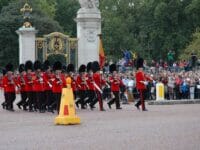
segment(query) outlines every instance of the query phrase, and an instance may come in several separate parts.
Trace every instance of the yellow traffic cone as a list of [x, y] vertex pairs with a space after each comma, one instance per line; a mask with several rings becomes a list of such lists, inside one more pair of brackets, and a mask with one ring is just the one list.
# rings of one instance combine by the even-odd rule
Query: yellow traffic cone
[[73, 92], [71, 86], [71, 79], [70, 77], [66, 79], [67, 84], [67, 88], [63, 88], [62, 90], [62, 94], [60, 107], [59, 114], [55, 119], [55, 121], [54, 121], [56, 125], [69, 125], [80, 124], [80, 118], [77, 116], [76, 115], [75, 109], [74, 100]]

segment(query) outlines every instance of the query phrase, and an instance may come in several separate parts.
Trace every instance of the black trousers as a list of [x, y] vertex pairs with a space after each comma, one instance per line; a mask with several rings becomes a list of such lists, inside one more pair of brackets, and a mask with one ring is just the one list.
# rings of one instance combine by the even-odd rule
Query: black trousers
[[80, 99], [75, 103], [80, 103], [81, 104], [81, 108], [84, 108], [85, 104], [84, 100], [86, 97], [86, 91], [85, 90], [81, 90], [79, 91], [79, 95]]
[[39, 91], [35, 92], [36, 94], [36, 105], [39, 110], [39, 111], [43, 111], [44, 109], [45, 100], [45, 96], [43, 91]]
[[138, 108], [141, 104], [142, 108], [142, 110], [146, 110], [145, 103], [145, 96], [146, 98], [145, 94], [145, 90], [138, 90], [140, 95], [140, 100], [135, 104]]
[[53, 102], [53, 94], [51, 90], [46, 91], [44, 92], [45, 96], [44, 100], [45, 98], [45, 102], [44, 107], [45, 109], [47, 105], [48, 109], [49, 107]]
[[21, 91], [20, 93], [21, 99], [18, 103], [18, 105], [21, 105], [25, 106], [26, 104], [27, 96], [27, 92], [25, 91]]
[[13, 109], [13, 102], [15, 101], [16, 97], [16, 96], [15, 92], [5, 92], [5, 103], [6, 109], [11, 110], [9, 109]]
[[51, 108], [54, 109], [55, 107], [57, 111], [59, 114], [61, 100], [61, 95], [63, 94], [59, 93], [53, 93], [54, 102], [51, 104]]
[[116, 106], [116, 108], [120, 108], [119, 94], [119, 91], [113, 91], [114, 97], [114, 98], [109, 101], [108, 104], [111, 105], [115, 102]]
[[28, 102], [29, 110], [31, 110], [33, 109], [33, 107], [35, 99], [35, 93], [32, 91], [28, 91], [27, 94], [28, 100], [27, 104]]
[[87, 93], [88, 99], [85, 103], [85, 104], [89, 103], [91, 105], [95, 98], [96, 98], [96, 94], [94, 90], [88, 90]]

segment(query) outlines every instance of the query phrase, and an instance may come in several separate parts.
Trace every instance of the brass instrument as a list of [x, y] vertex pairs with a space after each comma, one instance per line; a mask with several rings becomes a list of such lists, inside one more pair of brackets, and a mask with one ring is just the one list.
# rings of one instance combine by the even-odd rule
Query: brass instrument
[[25, 80], [22, 74], [20, 74], [20, 81], [21, 85], [25, 85]]
[[114, 84], [120, 84], [120, 80], [118, 76], [113, 76], [113, 80]]
[[56, 74], [55, 79], [56, 77], [57, 83], [58, 84], [62, 85], [63, 83], [63, 82], [59, 74]]
[[36, 76], [39, 83], [42, 84], [44, 83], [41, 73], [37, 73]]
[[27, 74], [28, 84], [32, 84], [33, 82], [32, 74], [30, 73]]
[[81, 76], [82, 83], [81, 84], [85, 85], [88, 90], [89, 88], [89, 87], [87, 83], [88, 78], [84, 75]]
[[15, 84], [14, 79], [14, 78], [13, 74], [8, 74], [8, 83], [11, 84]]

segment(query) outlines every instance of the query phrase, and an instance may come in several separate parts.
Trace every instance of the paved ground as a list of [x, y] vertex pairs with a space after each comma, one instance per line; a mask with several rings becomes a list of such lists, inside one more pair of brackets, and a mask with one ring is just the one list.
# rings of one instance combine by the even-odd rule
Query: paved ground
[[180, 105], [156, 106], [147, 106], [149, 112], [142, 112], [138, 111], [131, 105], [123, 105], [123, 110], [108, 110], [105, 112], [100, 112], [97, 110], [92, 111], [88, 110], [78, 110], [77, 112], [81, 119], [82, 123], [81, 125], [67, 126], [55, 126], [53, 123], [56, 114], [46, 113], [45, 114], [24, 112], [17, 109], [17, 107], [15, 112], [10, 112], [0, 109], [0, 150], [200, 150], [200, 104]]

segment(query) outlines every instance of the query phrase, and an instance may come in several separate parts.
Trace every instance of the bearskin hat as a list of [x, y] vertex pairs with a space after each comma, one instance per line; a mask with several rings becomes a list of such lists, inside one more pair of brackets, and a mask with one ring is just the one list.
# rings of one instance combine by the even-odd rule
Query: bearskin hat
[[92, 62], [89, 62], [87, 65], [87, 72], [92, 71], [93, 71], [92, 68]]
[[13, 65], [10, 63], [8, 63], [5, 68], [7, 72], [8, 71], [13, 71]]
[[94, 73], [100, 70], [100, 66], [98, 62], [96, 61], [95, 60], [92, 64], [92, 70]]
[[5, 73], [7, 73], [5, 68], [1, 70], [3, 71], [2, 72], [3, 76], [7, 74]]
[[34, 70], [42, 69], [42, 65], [40, 61], [38, 60], [34, 62]]
[[50, 63], [48, 60], [45, 60], [43, 64], [43, 70], [45, 70], [45, 71], [51, 68]]
[[114, 73], [112, 72], [117, 71], [117, 67], [116, 64], [111, 64], [109, 67], [109, 68], [110, 73]]
[[18, 71], [19, 71], [20, 74], [22, 72], [25, 71], [25, 65], [24, 64], [20, 64], [19, 67]]
[[64, 65], [62, 67], [62, 72], [67, 72], [67, 67], [68, 66]]
[[144, 62], [143, 58], [139, 57], [137, 60], [136, 64], [136, 68], [139, 69], [139, 68], [143, 68], [143, 64]]
[[67, 72], [69, 73], [70, 72], [74, 72], [75, 70], [75, 68], [73, 64], [69, 64], [67, 67]]
[[79, 73], [85, 72], [86, 70], [86, 66], [85, 65], [81, 65], [79, 68]]
[[26, 61], [25, 65], [25, 69], [26, 71], [29, 70], [33, 70], [33, 65], [32, 61], [28, 60], [30, 61]]
[[53, 66], [53, 70], [55, 71], [56, 70], [62, 70], [62, 63], [60, 61], [56, 61]]

